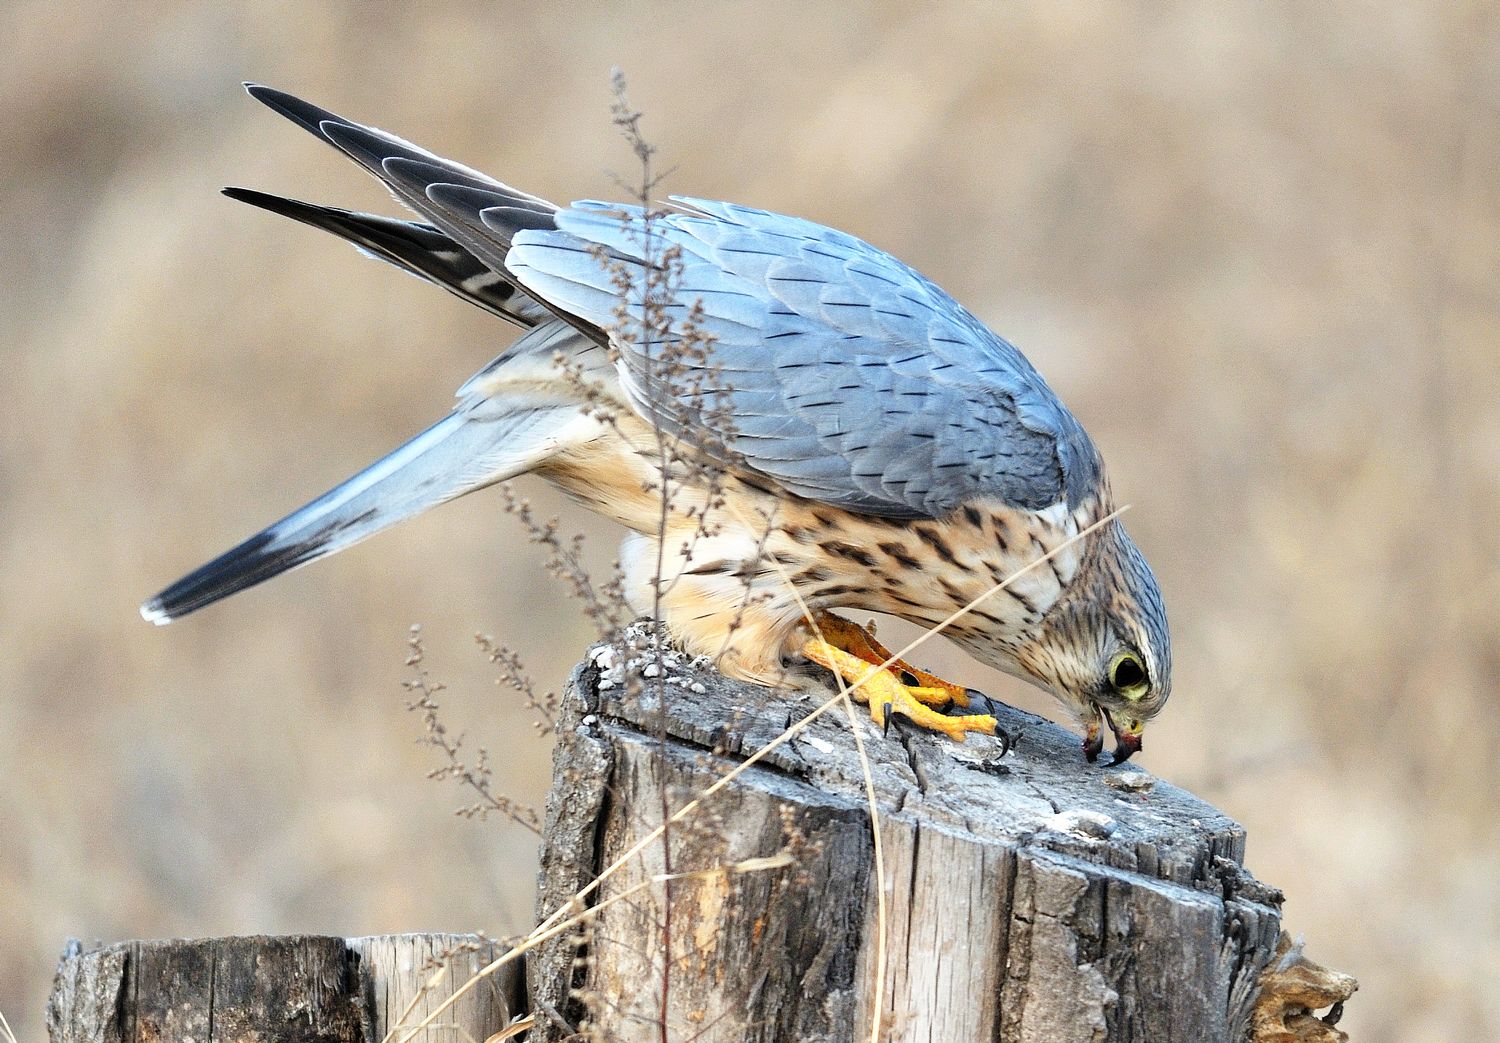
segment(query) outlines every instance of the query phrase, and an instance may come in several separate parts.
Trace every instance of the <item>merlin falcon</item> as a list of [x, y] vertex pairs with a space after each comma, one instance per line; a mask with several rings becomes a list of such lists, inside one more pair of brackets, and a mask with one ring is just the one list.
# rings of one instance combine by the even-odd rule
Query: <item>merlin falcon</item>
[[[969, 710], [972, 692], [891, 657], [872, 633], [832, 610], [882, 611], [930, 627], [969, 607], [944, 633], [979, 660], [1051, 691], [1085, 730], [1084, 754], [1096, 760], [1106, 724], [1116, 736], [1114, 763], [1128, 759], [1171, 692], [1171, 656], [1165, 612], [1154, 574], [1117, 519], [1102, 461], [1089, 436], [1021, 353], [915, 270], [861, 240], [812, 222], [723, 202], [675, 196], [664, 210], [584, 200], [563, 209], [401, 140], [265, 86], [247, 85], [250, 94], [366, 168], [422, 220], [393, 219], [233, 188], [225, 194], [325, 230], [526, 330], [513, 344], [460, 388], [452, 413], [359, 474], [175, 583], [141, 606], [144, 618], [160, 625], [345, 547], [437, 504], [528, 472], [628, 529], [621, 560], [633, 609], [656, 612], [675, 642], [735, 678], [775, 686], [792, 663], [818, 663], [853, 685], [881, 726], [897, 715], [956, 739], [996, 732], [995, 717]], [[677, 367], [711, 375], [723, 433], [696, 443], [692, 419], [703, 415], [704, 382], [654, 378], [651, 338], [621, 335], [632, 299], [659, 269], [658, 254], [674, 259], [667, 337], [695, 338]], [[723, 463], [674, 473], [663, 438]], [[674, 479], [682, 484], [664, 512], [660, 488]]]

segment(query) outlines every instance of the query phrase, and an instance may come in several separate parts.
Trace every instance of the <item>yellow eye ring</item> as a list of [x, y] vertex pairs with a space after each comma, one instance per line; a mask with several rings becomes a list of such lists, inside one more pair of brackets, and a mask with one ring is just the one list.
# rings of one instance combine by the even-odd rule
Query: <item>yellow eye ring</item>
[[1108, 677], [1111, 687], [1124, 698], [1135, 702], [1145, 696], [1150, 689], [1149, 678], [1145, 667], [1139, 656], [1129, 651], [1122, 651], [1114, 656], [1110, 663]]

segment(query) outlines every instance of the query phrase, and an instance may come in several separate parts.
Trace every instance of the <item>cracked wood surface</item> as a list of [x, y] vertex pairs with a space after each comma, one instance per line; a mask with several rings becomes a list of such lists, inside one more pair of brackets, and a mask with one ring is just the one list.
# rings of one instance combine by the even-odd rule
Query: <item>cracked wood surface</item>
[[[1276, 951], [1280, 895], [1244, 872], [1244, 830], [1216, 809], [1137, 768], [1088, 766], [1076, 736], [1035, 716], [997, 705], [997, 716], [1016, 744], [1004, 758], [998, 743], [971, 739], [963, 746], [897, 725], [883, 736], [860, 708], [859, 721], [872, 764], [887, 877], [887, 966], [882, 1018], [890, 1040], [1213, 1042], [1245, 1039], [1259, 974]], [[532, 997], [543, 1017], [535, 1038], [559, 1041], [586, 1019], [620, 1040], [660, 1039], [664, 967], [668, 1038], [708, 1041], [851, 1041], [869, 1037], [877, 939], [874, 855], [860, 766], [845, 713], [835, 708], [670, 829], [670, 871], [698, 875], [663, 885], [626, 893], [669, 866], [664, 843], [655, 842], [589, 898], [603, 908], [585, 934], [541, 951], [531, 962]], [[601, 645], [574, 674], [565, 698], [543, 856], [538, 916], [549, 914], [675, 810], [827, 697], [741, 685], [670, 652], [660, 670], [649, 655]], [[791, 864], [766, 870], [753, 860], [789, 854]], [[670, 916], [670, 954], [663, 950], [662, 926]], [[639, 626], [626, 639], [643, 644]]]
[[[161, 1041], [208, 1043], [273, 1039], [282, 1043], [378, 1043], [393, 1029], [416, 1024], [501, 950], [492, 943], [470, 935], [407, 934], [344, 939], [324, 936], [248, 937], [189, 940], [131, 941], [86, 950], [74, 943], [61, 959], [47, 1011], [50, 1043], [157, 1043]], [[519, 1006], [520, 975], [504, 971], [484, 980], [438, 1019], [438, 1024], [420, 1034], [420, 1039], [475, 1043], [503, 1029]], [[430, 987], [436, 960], [446, 956], [451, 969]], [[405, 1023], [398, 1020], [411, 1004]]]

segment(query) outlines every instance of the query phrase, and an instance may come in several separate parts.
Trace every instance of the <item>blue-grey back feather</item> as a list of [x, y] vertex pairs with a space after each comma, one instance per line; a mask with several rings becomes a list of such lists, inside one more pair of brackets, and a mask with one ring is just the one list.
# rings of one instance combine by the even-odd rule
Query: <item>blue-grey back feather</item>
[[[514, 235], [506, 266], [534, 295], [602, 327], [612, 324], [620, 295], [588, 244], [599, 244], [633, 265], [634, 301], [640, 298], [644, 257], [674, 245], [682, 251], [678, 312], [697, 301], [712, 344], [710, 360], [731, 403], [735, 429], [729, 442], [747, 464], [800, 495], [856, 511], [895, 517], [935, 517], [977, 498], [994, 497], [1030, 510], [1084, 499], [1100, 482], [1100, 458], [1086, 434], [1025, 358], [940, 289], [897, 259], [851, 236], [803, 220], [724, 203], [681, 197], [682, 212], [649, 217], [638, 207], [586, 201], [554, 214], [555, 229], [521, 230]], [[621, 341], [630, 389], [639, 407], [670, 427], [680, 422], [689, 403], [661, 400], [662, 382], [643, 379], [652, 361], [627, 337]]]

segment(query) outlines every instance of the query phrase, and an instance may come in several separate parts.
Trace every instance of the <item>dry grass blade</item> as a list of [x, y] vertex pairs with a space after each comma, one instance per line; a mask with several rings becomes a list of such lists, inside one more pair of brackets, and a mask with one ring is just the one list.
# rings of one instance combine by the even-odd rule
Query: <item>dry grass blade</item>
[[0, 1043], [18, 1043], [17, 1038], [4, 1015], [3, 1011], [0, 1011]]
[[[741, 872], [756, 872], [772, 870], [785, 866], [791, 859], [789, 855], [745, 860], [731, 865], [702, 870], [668, 874], [655, 874], [593, 906], [586, 907], [562, 921], [540, 926], [513, 948], [477, 971], [448, 998], [422, 1020], [410, 1028], [410, 1032], [401, 1038], [400, 1043], [410, 1043], [418, 1034], [431, 1028], [442, 1015], [481, 981], [538, 945], [568, 932], [616, 904], [628, 901], [656, 886], [678, 881], [704, 878]], [[576, 895], [574, 900], [562, 909], [576, 908], [582, 898]], [[390, 1043], [390, 1033], [381, 1043]]]
[[381, 1043], [391, 1043], [396, 1033], [406, 1026], [406, 1022], [418, 1004], [449, 972], [449, 966], [445, 963], [435, 970], [411, 998], [396, 1021], [388, 1030], [382, 1038]]
[[[834, 670], [833, 675], [851, 730], [860, 764], [870, 820], [876, 882], [876, 957], [875, 988], [872, 1005], [871, 1043], [878, 1043], [881, 1033], [888, 954], [888, 913], [886, 872], [878, 802], [874, 786], [873, 774], [856, 710], [850, 695], [850, 688], [841, 674]], [[792, 581], [784, 566], [773, 557], [769, 558], [819, 641], [825, 639], [814, 614]]]
[[888, 957], [888, 915], [886, 871], [877, 797], [874, 786], [873, 775], [860, 725], [860, 721], [847, 687], [840, 679], [842, 703], [847, 715], [860, 762], [871, 825], [871, 831], [877, 888], [876, 969], [872, 1010], [871, 1043], [880, 1043], [883, 1015], [884, 994]]
[[483, 1043], [502, 1043], [532, 1029], [536, 1024], [534, 1015], [527, 1015], [520, 1018], [499, 1032], [488, 1037]]

